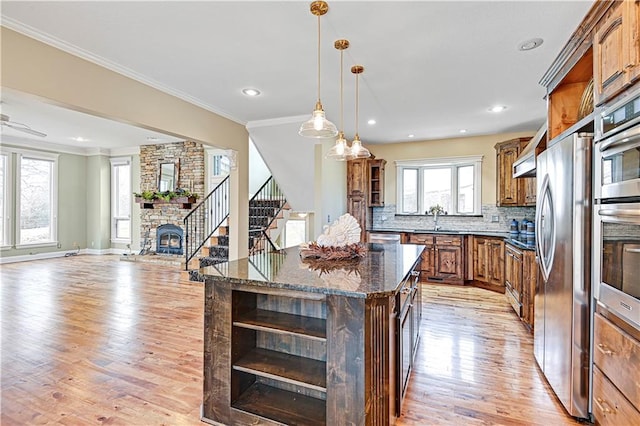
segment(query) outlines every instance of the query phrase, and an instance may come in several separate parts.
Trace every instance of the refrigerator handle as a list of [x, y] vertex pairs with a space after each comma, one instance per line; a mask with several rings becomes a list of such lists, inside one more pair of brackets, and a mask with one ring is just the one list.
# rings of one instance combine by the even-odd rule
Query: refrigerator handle
[[[553, 200], [550, 189], [549, 175], [545, 174], [538, 197], [539, 205], [536, 211], [536, 228], [538, 231], [538, 235], [536, 239], [536, 246], [540, 268], [544, 281], [548, 280], [553, 262], [555, 242], [555, 234]], [[545, 210], [549, 210], [546, 213], [547, 217], [545, 219]], [[546, 208], [548, 203], [548, 209]]]

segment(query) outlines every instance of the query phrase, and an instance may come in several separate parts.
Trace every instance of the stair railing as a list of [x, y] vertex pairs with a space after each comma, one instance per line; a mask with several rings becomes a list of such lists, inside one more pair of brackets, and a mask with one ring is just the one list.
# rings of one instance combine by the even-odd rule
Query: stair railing
[[224, 180], [219, 183], [184, 219], [185, 239], [185, 269], [189, 271], [189, 263], [203, 246], [229, 215], [229, 205], [230, 179], [228, 175]]
[[[250, 216], [249, 233], [249, 254], [254, 254], [264, 250], [267, 243], [273, 250], [277, 250], [275, 245], [266, 232], [283, 208], [286, 203], [286, 199], [278, 184], [271, 175], [249, 201]], [[269, 217], [267, 224], [251, 224], [251, 211], [258, 211], [260, 217]]]

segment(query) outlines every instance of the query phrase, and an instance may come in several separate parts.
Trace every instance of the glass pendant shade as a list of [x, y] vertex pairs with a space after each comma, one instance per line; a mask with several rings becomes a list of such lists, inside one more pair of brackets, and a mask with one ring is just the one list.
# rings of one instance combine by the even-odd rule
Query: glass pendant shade
[[348, 143], [344, 136], [343, 132], [340, 132], [335, 144], [329, 151], [325, 156], [327, 159], [331, 159], [339, 161], [345, 161], [352, 158], [351, 153], [351, 149], [348, 145]]
[[321, 38], [320, 17], [327, 13], [328, 9], [328, 4], [324, 1], [313, 1], [310, 6], [311, 13], [317, 17], [318, 40], [317, 51], [317, 62], [318, 68], [317, 79], [318, 77], [317, 86], [317, 100], [315, 108], [310, 119], [304, 122], [299, 129], [299, 134], [304, 137], [313, 138], [330, 138], [335, 137], [338, 133], [336, 126], [326, 118], [320, 99], [320, 80], [321, 70], [320, 65], [321, 59], [320, 44]]
[[333, 123], [326, 119], [321, 103], [318, 101], [310, 119], [306, 121], [300, 126], [299, 133], [301, 136], [311, 138], [330, 138], [336, 136], [338, 132], [336, 127]]
[[367, 148], [363, 146], [358, 134], [356, 134], [352, 143], [351, 150], [351, 158], [355, 159], [362, 158], [368, 158], [371, 156], [370, 152]]

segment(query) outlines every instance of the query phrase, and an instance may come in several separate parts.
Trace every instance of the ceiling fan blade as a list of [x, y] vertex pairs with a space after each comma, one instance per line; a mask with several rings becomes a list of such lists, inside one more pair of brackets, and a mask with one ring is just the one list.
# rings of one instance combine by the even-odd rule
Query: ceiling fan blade
[[2, 125], [13, 129], [16, 130], [31, 134], [32, 135], [40, 137], [45, 137], [48, 135], [44, 133], [34, 130], [29, 127], [25, 125], [16, 125], [12, 123], [8, 122], [2, 122]]

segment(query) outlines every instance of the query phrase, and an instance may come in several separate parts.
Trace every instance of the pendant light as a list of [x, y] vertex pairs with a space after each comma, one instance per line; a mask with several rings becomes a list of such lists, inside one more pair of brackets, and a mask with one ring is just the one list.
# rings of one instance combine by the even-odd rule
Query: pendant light
[[362, 158], [367, 158], [371, 156], [370, 152], [367, 148], [363, 146], [358, 133], [359, 109], [359, 75], [364, 72], [364, 67], [360, 65], [355, 65], [351, 68], [351, 72], [356, 75], [356, 91], [355, 114], [356, 121], [355, 126], [355, 134], [354, 139], [351, 146], [351, 158], [355, 159]]
[[335, 143], [335, 144], [329, 151], [326, 156], [327, 159], [331, 159], [339, 161], [347, 161], [351, 156], [351, 150], [348, 145], [348, 143], [344, 136], [343, 113], [343, 56], [344, 50], [349, 47], [349, 41], [345, 39], [335, 40], [334, 47], [340, 51], [340, 129], [338, 133], [338, 138]]
[[336, 136], [338, 132], [335, 125], [326, 119], [320, 98], [320, 55], [320, 39], [320, 17], [328, 12], [328, 4], [324, 1], [315, 1], [310, 4], [310, 10], [313, 15], [317, 16], [318, 20], [318, 79], [317, 83], [318, 91], [318, 98], [311, 118], [302, 124], [299, 130], [299, 134], [304, 137], [315, 138], [330, 138]]

